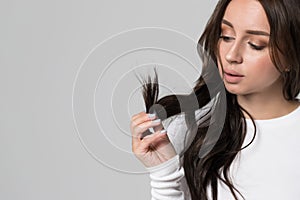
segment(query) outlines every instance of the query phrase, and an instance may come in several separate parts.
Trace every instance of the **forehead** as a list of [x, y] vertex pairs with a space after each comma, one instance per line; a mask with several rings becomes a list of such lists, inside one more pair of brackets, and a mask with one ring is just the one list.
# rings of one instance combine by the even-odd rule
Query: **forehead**
[[256, 0], [232, 0], [227, 7], [223, 18], [232, 23], [235, 29], [256, 29], [265, 31], [269, 32], [271, 30], [270, 29], [267, 17], [265, 12], [261, 4]]

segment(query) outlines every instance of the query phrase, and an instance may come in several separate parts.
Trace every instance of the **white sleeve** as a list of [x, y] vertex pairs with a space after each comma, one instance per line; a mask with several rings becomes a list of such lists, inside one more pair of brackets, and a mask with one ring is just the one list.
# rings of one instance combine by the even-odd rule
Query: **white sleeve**
[[151, 190], [152, 200], [190, 200], [189, 190], [186, 184], [186, 181], [184, 175], [184, 170], [180, 163], [179, 155], [176, 155], [171, 159], [161, 164], [147, 169], [150, 173], [151, 185]]
[[[177, 115], [173, 116], [162, 121], [162, 123], [167, 132], [169, 138], [176, 151], [177, 155], [171, 159], [159, 165], [152, 167], [146, 169], [150, 172], [151, 186], [151, 190], [152, 200], [191, 200], [189, 188], [187, 184], [181, 160], [179, 155], [183, 155], [185, 149], [187, 144], [186, 139], [190, 139], [189, 132], [185, 122], [185, 115], [186, 114], [182, 113]], [[195, 111], [195, 117], [198, 125], [205, 122], [208, 117], [213, 104], [212, 101], [202, 108]]]

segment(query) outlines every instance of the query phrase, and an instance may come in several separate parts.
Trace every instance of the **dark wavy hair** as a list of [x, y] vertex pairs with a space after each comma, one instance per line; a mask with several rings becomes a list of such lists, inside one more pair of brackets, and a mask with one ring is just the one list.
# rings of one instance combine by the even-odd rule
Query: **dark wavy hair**
[[[247, 132], [245, 119], [243, 111], [249, 115], [255, 127], [254, 121], [250, 114], [243, 108], [238, 103], [236, 95], [230, 93], [225, 89], [219, 73], [212, 73], [211, 68], [216, 68], [217, 59], [219, 55], [218, 48], [219, 40], [221, 32], [221, 22], [230, 0], [220, 0], [217, 5], [205, 28], [205, 29], [198, 42], [198, 52], [203, 61], [203, 66], [202, 73], [195, 85], [191, 94], [187, 95], [168, 95], [158, 100], [159, 87], [157, 73], [153, 82], [149, 76], [143, 87], [143, 94], [146, 106], [146, 111], [149, 112], [154, 105], [159, 105], [166, 111], [166, 118], [183, 112], [192, 114], [196, 107], [191, 107], [183, 111], [180, 102], [181, 101], [188, 103], [194, 94], [197, 100], [198, 106], [201, 108], [207, 104], [218, 95], [217, 101], [214, 105], [215, 109], [211, 109], [209, 123], [202, 123], [197, 127], [195, 136], [184, 153], [184, 158], [183, 165], [192, 200], [208, 200], [208, 192], [211, 192], [212, 200], [218, 200], [218, 181], [223, 182], [229, 189], [236, 200], [239, 195], [244, 198], [234, 185], [230, 177], [229, 171], [232, 163], [240, 151], [252, 143], [255, 137], [255, 133], [251, 142], [243, 147], [243, 143]], [[283, 80], [283, 94], [286, 100], [295, 102], [300, 90], [300, 22], [300, 0], [258, 0], [265, 10], [270, 26], [270, 37], [269, 44], [270, 56], [272, 61], [280, 73]], [[210, 141], [205, 139], [209, 128], [213, 127], [211, 134], [216, 134], [222, 127], [217, 141]], [[218, 124], [219, 111], [226, 106], [224, 124]], [[214, 147], [203, 156], [199, 156], [199, 149], [206, 148], [210, 145]], [[212, 122], [212, 116], [216, 117]], [[208, 137], [213, 140], [213, 137]]]

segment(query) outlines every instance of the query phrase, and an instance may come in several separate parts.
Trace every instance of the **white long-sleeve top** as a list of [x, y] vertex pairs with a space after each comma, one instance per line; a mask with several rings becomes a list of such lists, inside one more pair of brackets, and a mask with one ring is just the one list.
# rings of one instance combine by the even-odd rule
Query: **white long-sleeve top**
[[[268, 120], [254, 120], [257, 127], [257, 134], [253, 143], [248, 147], [241, 151], [233, 162], [230, 172], [232, 176], [234, 184], [237, 188], [247, 200], [293, 200], [300, 199], [300, 118], [300, 106], [297, 109], [287, 115], [281, 117]], [[191, 200], [190, 193], [184, 175], [184, 170], [182, 166], [182, 159], [178, 155], [156, 167], [146, 168], [150, 171], [152, 200]], [[180, 135], [180, 130], [184, 129], [185, 123], [183, 117], [178, 117], [169, 124], [164, 125], [167, 129], [168, 135], [178, 154], [183, 150], [183, 135]], [[223, 200], [229, 200], [234, 199], [227, 187], [221, 182], [219, 182], [218, 199]], [[247, 135], [245, 139], [244, 145], [248, 144], [252, 139], [254, 131], [254, 127], [251, 121], [247, 119]]]

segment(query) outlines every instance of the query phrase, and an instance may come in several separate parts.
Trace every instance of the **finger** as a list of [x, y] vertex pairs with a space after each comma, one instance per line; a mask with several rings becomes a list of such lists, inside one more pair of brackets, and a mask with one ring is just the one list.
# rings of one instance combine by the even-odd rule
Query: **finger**
[[154, 133], [150, 135], [145, 136], [143, 139], [140, 140], [144, 142], [146, 141], [147, 143], [150, 139], [150, 141], [154, 139], [152, 138], [159, 137], [157, 138], [165, 137], [167, 134], [166, 130], [164, 129], [157, 131]]
[[158, 131], [153, 134], [146, 136], [138, 143], [138, 150], [139, 148], [141, 153], [145, 153], [150, 150], [154, 151], [156, 149], [154, 148], [160, 145], [158, 144], [164, 143], [168, 143], [170, 142], [168, 138], [167, 134], [165, 130], [161, 130], [163, 131]]
[[155, 126], [150, 128], [143, 133], [142, 134], [141, 138], [139, 139], [141, 139], [148, 135], [155, 133], [155, 132], [163, 130], [164, 128], [162, 124], [157, 125], [159, 126]]
[[149, 128], [149, 131], [152, 133], [154, 133], [163, 129], [164, 129], [163, 125], [161, 124], [157, 125], [159, 126], [155, 126], [151, 128]]
[[131, 121], [135, 120], [137, 118], [141, 115], [145, 113], [146, 112], [141, 112], [136, 114], [135, 114], [131, 117]]
[[141, 112], [132, 116], [131, 121], [134, 121], [139, 120], [136, 122], [139, 122], [141, 120], [147, 120], [148, 118], [153, 119], [155, 118], [155, 114], [145, 113], [146, 112]]
[[135, 128], [133, 127], [135, 127], [145, 122], [150, 121], [156, 119], [156, 116], [153, 114], [148, 114], [144, 112], [140, 113], [137, 116], [133, 117], [132, 118], [130, 125], [131, 130]]
[[142, 135], [146, 130], [147, 132], [149, 128], [152, 128], [160, 125], [161, 124], [161, 120], [159, 119], [158, 119], [151, 121], [147, 121], [142, 123], [137, 126], [133, 127], [132, 131], [132, 135], [133, 139], [140, 139]]
[[154, 134], [152, 133], [148, 130], [144, 132], [141, 137], [132, 137], [132, 148], [133, 152], [137, 153], [137, 152], [141, 153], [145, 153], [147, 148], [149, 147], [145, 143], [141, 149], [141, 144], [145, 141], [152, 137], [153, 137]]

